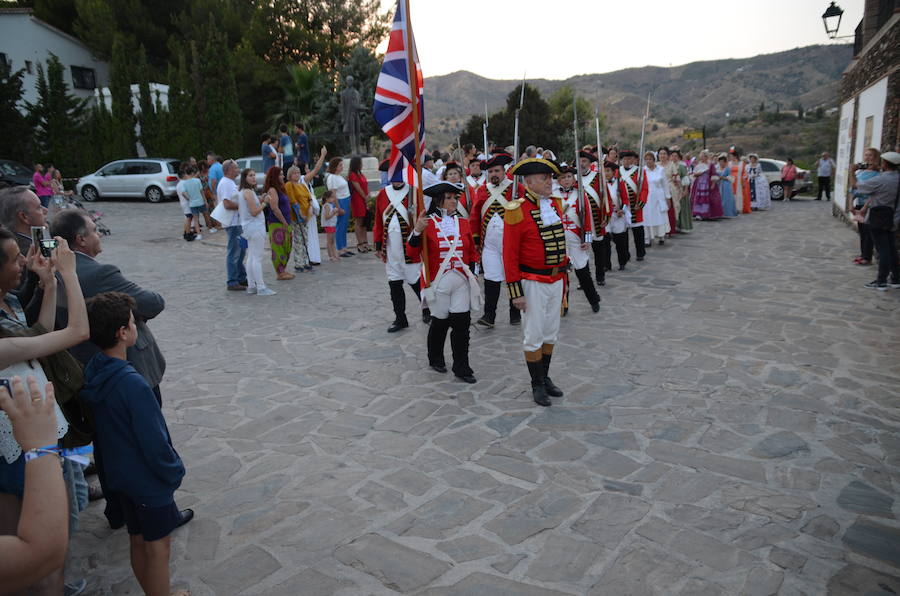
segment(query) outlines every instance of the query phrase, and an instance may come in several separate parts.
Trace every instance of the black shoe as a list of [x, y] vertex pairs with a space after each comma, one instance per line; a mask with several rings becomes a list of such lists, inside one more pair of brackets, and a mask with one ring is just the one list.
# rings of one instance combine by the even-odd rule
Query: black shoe
[[637, 257], [636, 261], [640, 262], [644, 260], [644, 257], [640, 256], [642, 257]]
[[625, 270], [625, 265], [619, 265], [619, 266], [618, 270], [621, 271]]
[[554, 384], [550, 378], [545, 376], [544, 379], [544, 387], [547, 395], [554, 397], [563, 397], [563, 391], [559, 387]]
[[521, 324], [521, 317], [517, 317], [519, 318], [511, 319], [510, 321], [510, 325], [515, 326], [517, 326]]
[[591, 306], [592, 311], [595, 313], [599, 312], [600, 308], [600, 304], [598, 301], [597, 303], [593, 303]]
[[180, 520], [176, 527], [180, 527], [185, 525], [191, 521], [194, 517], [194, 513], [193, 509], [187, 508], [179, 512], [180, 516]]
[[568, 310], [569, 310], [568, 307], [564, 307], [563, 310], [562, 315], [563, 317], [567, 316]]
[[548, 407], [552, 405], [552, 403], [548, 396], [545, 388], [543, 384], [535, 385], [537, 384], [532, 383], [532, 390], [534, 402], [539, 405], [544, 407]]
[[879, 282], [876, 280], [863, 285], [865, 288], [874, 289], [881, 291], [887, 291], [888, 287], [887, 282]]
[[409, 327], [408, 321], [404, 320], [403, 321], [395, 320], [387, 330], [388, 333], [393, 333], [398, 331]]
[[482, 327], [486, 329], [490, 329], [494, 328], [494, 323], [489, 321], [483, 317], [476, 322], [476, 326]]
[[431, 369], [439, 373], [446, 373], [448, 369], [445, 365], [438, 365], [433, 364], [429, 365]]
[[311, 262], [311, 266], [315, 267], [317, 266], [321, 266], [321, 262]]
[[662, 239], [659, 240], [659, 245], [664, 245], [665, 243], [666, 242]]
[[462, 381], [469, 384], [473, 384], [477, 382], [477, 380], [473, 375], [469, 374], [470, 375], [457, 375], [457, 378]]
[[430, 310], [426, 308], [427, 309], [423, 309], [422, 314], [422, 320], [424, 324], [430, 324], [431, 320], [431, 315]]
[[603, 279], [598, 279], [597, 281], [597, 285], [600, 286], [605, 286], [605, 278]]

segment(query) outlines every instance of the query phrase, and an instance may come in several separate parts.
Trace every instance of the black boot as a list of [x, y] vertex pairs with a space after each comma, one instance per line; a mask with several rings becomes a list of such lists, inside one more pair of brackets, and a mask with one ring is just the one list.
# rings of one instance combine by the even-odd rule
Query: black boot
[[469, 328], [470, 322], [470, 312], [463, 313], [450, 313], [448, 319], [451, 330], [450, 337], [451, 351], [453, 359], [453, 364], [452, 369], [456, 377], [467, 383], [475, 383], [476, 381], [469, 363], [469, 346], [470, 332]]
[[586, 266], [575, 271], [576, 276], [587, 299], [590, 304], [592, 309], [595, 313], [599, 311], [599, 304], [601, 299], [593, 283], [588, 266]]
[[563, 397], [563, 392], [559, 387], [554, 384], [548, 375], [552, 354], [543, 354], [541, 363], [543, 367], [543, 382], [547, 395], [554, 397]]
[[542, 360], [537, 361], [526, 361], [527, 366], [531, 377], [531, 382], [533, 398], [536, 404], [546, 407], [553, 405], [547, 394], [544, 382], [544, 365]]
[[509, 307], [510, 325], [516, 326], [521, 324], [521, 312], [518, 308], [513, 305], [512, 300], [509, 300]]
[[405, 298], [405, 294], [402, 280], [389, 281], [390, 295], [395, 315], [395, 319], [387, 331], [389, 333], [394, 333], [409, 326], [405, 312], [406, 303]]
[[427, 349], [429, 364], [435, 371], [443, 373], [447, 372], [444, 356], [444, 345], [450, 324], [449, 318], [442, 319], [436, 318], [432, 318], [427, 337]]
[[501, 282], [486, 280], [484, 281], [485, 291], [484, 314], [475, 324], [485, 328], [493, 328], [495, 320], [497, 306], [501, 289]]
[[431, 324], [432, 318], [429, 308], [424, 308], [422, 311], [422, 319], [423, 323], [427, 324]]

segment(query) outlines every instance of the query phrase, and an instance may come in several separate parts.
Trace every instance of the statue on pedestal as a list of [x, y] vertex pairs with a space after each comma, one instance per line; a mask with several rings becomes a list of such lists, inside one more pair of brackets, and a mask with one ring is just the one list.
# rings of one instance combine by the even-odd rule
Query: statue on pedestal
[[360, 112], [365, 109], [360, 104], [360, 93], [353, 87], [354, 79], [352, 76], [347, 76], [345, 80], [345, 87], [340, 96], [340, 106], [343, 129], [343, 133], [348, 136], [350, 144], [350, 155], [361, 154], [360, 139]]

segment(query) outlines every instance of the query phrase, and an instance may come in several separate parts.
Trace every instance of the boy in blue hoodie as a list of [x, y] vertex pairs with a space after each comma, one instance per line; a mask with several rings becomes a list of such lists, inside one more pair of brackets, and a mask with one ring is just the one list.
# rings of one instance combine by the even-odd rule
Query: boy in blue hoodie
[[85, 384], [80, 396], [92, 407], [96, 431], [94, 440], [98, 471], [107, 501], [107, 517], [115, 528], [124, 519], [130, 538], [132, 570], [147, 596], [170, 596], [169, 563], [172, 531], [184, 522], [174, 500], [174, 491], [179, 487], [186, 469], [174, 448], [161, 410], [149, 385], [126, 359], [126, 350], [136, 342], [137, 334], [133, 312], [136, 303], [130, 296], [117, 292], [105, 292], [97, 295], [86, 302], [90, 326], [90, 339], [102, 349], [88, 363], [84, 371]]

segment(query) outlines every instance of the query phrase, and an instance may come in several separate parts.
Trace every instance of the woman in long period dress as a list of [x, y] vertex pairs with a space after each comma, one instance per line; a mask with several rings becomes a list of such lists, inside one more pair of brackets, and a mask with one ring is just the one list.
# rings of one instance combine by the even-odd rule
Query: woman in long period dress
[[732, 186], [731, 169], [727, 162], [727, 158], [723, 153], [717, 158], [717, 163], [714, 167], [713, 177], [716, 181], [721, 199], [722, 206], [724, 217], [729, 218], [737, 217], [738, 215]]
[[709, 154], [705, 149], [700, 154], [692, 173], [693, 181], [691, 192], [692, 213], [696, 218], [705, 220], [720, 219], [723, 215], [722, 203], [717, 184], [719, 178], [715, 175], [714, 166], [710, 163]]
[[647, 151], [644, 156], [645, 165], [644, 170], [644, 183], [648, 187], [647, 201], [643, 209], [644, 218], [645, 238], [646, 242], [651, 243], [653, 238], [659, 238], [659, 244], [664, 244], [666, 234], [670, 232], [668, 216], [668, 200], [670, 196], [665, 171], [656, 162], [653, 152]]
[[730, 174], [732, 185], [732, 189], [735, 199], [735, 204], [737, 213], [751, 213], [751, 200], [749, 178], [747, 172], [747, 164], [740, 157], [733, 146], [727, 157], [730, 168]]
[[749, 180], [751, 199], [751, 209], [762, 210], [768, 209], [771, 201], [768, 181], [763, 174], [762, 169], [756, 154], [750, 154], [747, 170]]
[[670, 161], [676, 165], [678, 180], [676, 184], [678, 187], [678, 212], [676, 226], [677, 231], [681, 233], [688, 233], [692, 231], [693, 227], [693, 219], [691, 206], [690, 185], [691, 178], [688, 175], [688, 170], [686, 165], [683, 160], [681, 153], [677, 150], [673, 150], [670, 154]]
[[663, 147], [658, 150], [658, 155], [660, 162], [660, 166], [664, 171], [670, 197], [667, 201], [668, 205], [668, 215], [670, 230], [669, 237], [678, 231], [677, 222], [680, 209], [680, 200], [681, 192], [680, 177], [678, 173], [678, 166], [676, 162], [670, 158], [670, 153], [667, 147]]

